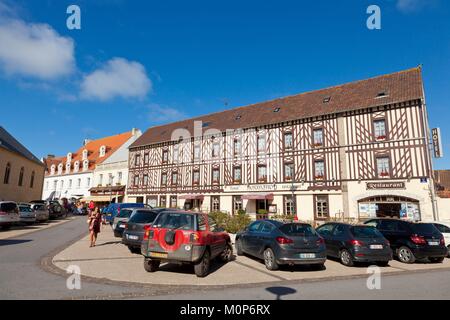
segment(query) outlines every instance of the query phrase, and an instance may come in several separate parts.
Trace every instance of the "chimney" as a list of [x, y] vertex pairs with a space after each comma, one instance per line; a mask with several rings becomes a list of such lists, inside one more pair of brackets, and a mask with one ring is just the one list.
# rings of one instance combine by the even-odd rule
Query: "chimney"
[[93, 140], [88, 139], [84, 139], [83, 144], [83, 146], [85, 146]]
[[140, 130], [136, 128], [132, 128], [132, 132], [131, 130], [132, 136], [138, 136], [142, 133], [141, 132]]
[[52, 154], [48, 154], [46, 158], [52, 159], [50, 158], [55, 158], [55, 155]]

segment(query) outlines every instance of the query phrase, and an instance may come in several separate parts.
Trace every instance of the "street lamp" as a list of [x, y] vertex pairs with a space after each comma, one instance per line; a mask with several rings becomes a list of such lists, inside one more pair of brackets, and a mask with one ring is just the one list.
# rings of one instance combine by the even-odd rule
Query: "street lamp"
[[110, 176], [110, 182], [109, 180], [110, 184], [110, 199], [109, 203], [111, 204], [112, 200], [112, 188], [113, 182], [115, 177], [114, 176]]

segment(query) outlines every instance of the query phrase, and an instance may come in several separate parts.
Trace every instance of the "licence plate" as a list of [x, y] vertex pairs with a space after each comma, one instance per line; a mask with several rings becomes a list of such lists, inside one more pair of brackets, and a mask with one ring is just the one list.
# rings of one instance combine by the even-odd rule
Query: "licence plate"
[[383, 249], [383, 245], [370, 245], [370, 249]]
[[427, 243], [431, 246], [435, 246], [439, 245], [439, 242], [435, 241], [431, 241]]
[[312, 259], [316, 257], [316, 254], [312, 253], [302, 253], [301, 255], [300, 253], [300, 258], [305, 259]]
[[127, 238], [131, 240], [137, 240], [140, 238], [138, 236], [132, 235], [127, 235]]
[[150, 253], [150, 257], [161, 258], [167, 258], [168, 256], [168, 254], [167, 253], [151, 252]]

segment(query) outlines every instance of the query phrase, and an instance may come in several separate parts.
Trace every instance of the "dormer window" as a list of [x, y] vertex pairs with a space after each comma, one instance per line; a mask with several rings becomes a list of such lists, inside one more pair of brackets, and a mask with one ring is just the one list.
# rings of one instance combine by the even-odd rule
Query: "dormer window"
[[86, 150], [83, 150], [82, 157], [83, 160], [87, 160], [88, 154], [88, 150], [84, 149]]
[[51, 167], [51, 175], [54, 175], [55, 174], [56, 166], [53, 164]]
[[72, 153], [68, 153], [67, 156], [67, 162], [71, 162], [72, 160]]
[[61, 175], [62, 173], [63, 168], [63, 164], [61, 162], [58, 166], [58, 174]]
[[87, 160], [86, 159], [83, 163], [83, 171], [84, 171], [88, 170], [89, 166], [89, 161]]
[[66, 174], [70, 173], [71, 165], [71, 163], [69, 162], [67, 163], [66, 164]]
[[106, 146], [101, 146], [100, 149], [99, 154], [100, 152], [100, 157], [104, 157], [106, 153]]
[[79, 161], [76, 161], [74, 164], [74, 172], [78, 172], [79, 171], [79, 167], [80, 165]]

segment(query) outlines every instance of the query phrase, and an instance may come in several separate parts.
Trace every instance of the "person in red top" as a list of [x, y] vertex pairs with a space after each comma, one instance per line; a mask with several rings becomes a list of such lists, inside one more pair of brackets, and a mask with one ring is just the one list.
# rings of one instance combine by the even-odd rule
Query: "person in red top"
[[90, 212], [91, 214], [92, 212], [93, 211], [95, 207], [95, 203], [91, 200], [88, 206], [88, 208]]
[[95, 247], [95, 245], [97, 238], [99, 232], [100, 234], [101, 223], [102, 219], [102, 215], [98, 207], [95, 207], [93, 211], [90, 214], [88, 220], [90, 236], [90, 247]]

